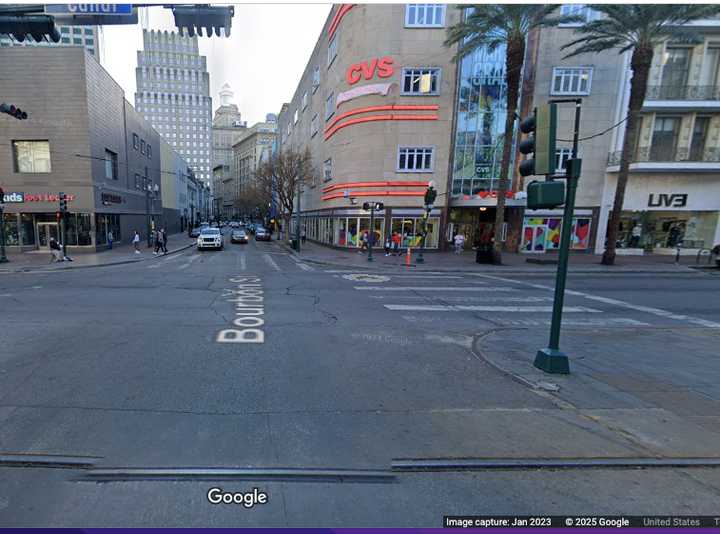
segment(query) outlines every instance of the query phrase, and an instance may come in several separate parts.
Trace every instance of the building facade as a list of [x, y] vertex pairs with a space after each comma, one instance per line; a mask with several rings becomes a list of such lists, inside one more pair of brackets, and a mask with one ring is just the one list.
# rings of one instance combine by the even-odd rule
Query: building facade
[[256, 208], [250, 204], [251, 202], [242, 202], [247, 199], [246, 193], [252, 189], [255, 173], [260, 163], [265, 160], [269, 159], [272, 153], [272, 147], [275, 140], [277, 123], [273, 122], [262, 122], [252, 126], [245, 133], [232, 147], [234, 176], [230, 182], [231, 186], [230, 194], [233, 201], [233, 217], [249, 215], [248, 210]]
[[213, 193], [214, 215], [224, 218], [228, 218], [232, 211], [232, 205], [233, 199], [230, 193], [232, 178], [235, 174], [232, 145], [246, 132], [247, 124], [241, 120], [241, 114], [236, 105], [232, 102], [233, 93], [230, 87], [226, 82], [220, 92], [220, 106], [215, 112], [213, 119]]
[[80, 47], [12, 47], [4, 50], [0, 70], [0, 77], [3, 81], [3, 98], [28, 111], [29, 119], [21, 121], [0, 114], [0, 184], [6, 192], [4, 223], [6, 242], [13, 251], [47, 248], [50, 237], [60, 238], [57, 216], [59, 192], [68, 194], [67, 245], [73, 250], [95, 250], [107, 246], [108, 232], [112, 231], [115, 241], [129, 240], [136, 229], [144, 236], [150, 220], [157, 222], [161, 219], [160, 136], [126, 100], [122, 89], [90, 54]]
[[160, 142], [162, 200], [162, 226], [170, 233], [182, 232], [186, 229], [188, 218], [187, 193], [187, 183], [189, 175], [189, 166], [182, 156], [173, 150], [167, 141], [161, 137]]
[[206, 65], [206, 58], [199, 53], [197, 36], [191, 37], [181, 33], [143, 30], [143, 51], [138, 51], [136, 72], [137, 90], [135, 97], [136, 107], [148, 121], [187, 162], [193, 168], [196, 178], [211, 185], [212, 173], [212, 100], [209, 94], [209, 76]]
[[459, 11], [446, 4], [369, 5], [342, 4], [333, 7], [291, 102], [284, 105], [278, 117], [279, 151], [310, 149], [317, 172], [314, 182], [305, 185], [300, 200], [302, 220], [308, 239], [338, 247], [360, 247], [359, 235], [370, 230], [370, 213], [361, 209], [364, 201], [384, 202], [384, 209], [377, 214], [374, 231], [376, 246], [382, 246], [383, 237], [395, 232], [402, 236], [404, 246], [419, 247], [423, 207], [423, 196], [429, 182], [434, 181], [439, 195], [429, 216], [426, 248], [433, 249], [441, 246], [447, 212], [447, 189], [455, 89], [456, 67], [451, 58], [454, 52], [443, 45], [446, 27], [458, 21]]
[[[632, 156], [621, 221], [618, 254], [675, 254], [679, 245], [682, 253], [694, 255], [701, 249], [708, 249], [720, 243], [720, 79], [720, 19], [694, 21], [692, 28], [696, 39], [663, 43], [656, 47], [641, 118], [640, 135]], [[624, 131], [620, 129], [613, 134], [607, 160], [607, 174], [602, 195], [597, 252], [602, 251], [605, 239], [605, 229], [613, 203]], [[629, 95], [629, 55], [625, 54], [623, 74], [617, 87], [618, 98], [613, 119], [619, 121], [627, 111]]]
[[100, 61], [101, 33], [101, 27], [95, 26], [82, 26], [56, 25], [62, 39], [57, 43], [47, 40], [37, 42], [32, 39], [27, 38], [22, 42], [16, 41], [12, 36], [4, 34], [0, 34], [0, 47], [21, 46], [36, 46], [40, 47], [51, 46], [83, 46], [90, 54], [94, 56]]

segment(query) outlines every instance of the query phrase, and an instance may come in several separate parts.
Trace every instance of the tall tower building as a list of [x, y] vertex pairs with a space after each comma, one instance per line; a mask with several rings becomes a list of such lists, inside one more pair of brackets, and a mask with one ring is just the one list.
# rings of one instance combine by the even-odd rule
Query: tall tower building
[[0, 47], [17, 46], [84, 46], [87, 51], [97, 59], [100, 60], [100, 42], [101, 36], [100, 27], [96, 26], [82, 26], [56, 25], [61, 35], [61, 40], [57, 43], [47, 40], [37, 42], [33, 39], [27, 38], [22, 42], [15, 40], [12, 36], [5, 34], [0, 34]]
[[219, 93], [220, 99], [220, 106], [215, 112], [212, 128], [213, 144], [213, 176], [214, 212], [227, 218], [236, 196], [231, 193], [235, 190], [231, 183], [236, 174], [234, 166], [233, 146], [246, 132], [246, 123], [241, 120], [241, 114], [233, 101], [233, 92], [226, 82]]
[[199, 54], [198, 38], [174, 32], [143, 30], [143, 50], [138, 52], [136, 73], [137, 89], [135, 96], [135, 108], [140, 112], [178, 153], [182, 155], [194, 171], [197, 178], [210, 188], [212, 173], [212, 100], [209, 94], [209, 78], [205, 57]]

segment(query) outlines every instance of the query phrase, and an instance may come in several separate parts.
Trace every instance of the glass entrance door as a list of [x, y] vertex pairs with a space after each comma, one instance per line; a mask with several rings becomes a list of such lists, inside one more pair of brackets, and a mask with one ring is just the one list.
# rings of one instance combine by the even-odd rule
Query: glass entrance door
[[55, 238], [56, 241], [59, 241], [59, 229], [57, 223], [37, 223], [38, 241], [39, 247], [49, 247], [50, 238]]

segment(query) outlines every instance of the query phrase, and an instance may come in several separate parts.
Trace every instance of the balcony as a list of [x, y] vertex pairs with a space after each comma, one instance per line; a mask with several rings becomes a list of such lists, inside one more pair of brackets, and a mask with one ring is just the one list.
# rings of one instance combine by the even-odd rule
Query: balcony
[[654, 86], [648, 86], [643, 107], [644, 111], [661, 111], [665, 110], [682, 111], [692, 111], [715, 110], [720, 109], [720, 88], [708, 85], [658, 85]]
[[[678, 148], [674, 150], [668, 150], [652, 149], [652, 147], [640, 147], [630, 163], [630, 170], [634, 172], [718, 172], [720, 168], [720, 148], [708, 148], [703, 151], [691, 150], [687, 148]], [[617, 151], [609, 154], [607, 166], [607, 172], [618, 172], [622, 151]]]

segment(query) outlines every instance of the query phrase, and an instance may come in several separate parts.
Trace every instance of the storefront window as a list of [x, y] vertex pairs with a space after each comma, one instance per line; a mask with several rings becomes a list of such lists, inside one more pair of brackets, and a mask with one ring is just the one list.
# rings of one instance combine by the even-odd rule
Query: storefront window
[[32, 214], [21, 214], [21, 222], [20, 220], [23, 245], [35, 245], [36, 240], [35, 237], [35, 232]]
[[618, 248], [641, 248], [650, 250], [656, 248], [676, 248], [678, 245], [683, 248], [710, 248], [714, 243], [714, 237], [718, 222], [718, 212], [683, 212], [661, 211], [638, 212], [624, 213], [621, 219], [618, 244]]
[[[65, 226], [67, 245], [77, 245], [77, 214], [68, 214], [66, 218]], [[62, 242], [62, 236], [61, 239]]]
[[346, 246], [358, 246], [358, 222], [356, 218], [349, 218], [347, 224], [347, 233]]
[[[401, 243], [403, 248], [412, 247], [414, 248], [422, 246], [422, 236], [423, 222], [422, 217], [413, 217], [397, 218], [393, 217], [391, 221], [391, 233], [394, 232], [400, 234], [402, 239]], [[435, 217], [428, 218], [427, 227], [428, 233], [426, 239], [425, 248], [437, 248], [439, 241], [439, 219]]]
[[3, 223], [6, 246], [17, 246], [20, 244], [18, 223], [17, 218], [17, 214], [13, 213], [3, 213]]
[[90, 214], [77, 214], [77, 235], [78, 245], [83, 246], [87, 246], [92, 244], [91, 233], [91, 225]]
[[107, 220], [108, 216], [99, 214], [96, 214], [96, 245], [102, 245], [106, 244], [107, 240]]
[[496, 190], [500, 172], [506, 115], [506, 90], [505, 63], [506, 49], [503, 44], [491, 52], [485, 47], [480, 47], [463, 59], [460, 67], [461, 71], [455, 149], [453, 157], [453, 195], [474, 195], [482, 191]]
[[[525, 252], [543, 252], [559, 249], [561, 240], [562, 217], [526, 217], [524, 221], [523, 236], [521, 250]], [[571, 248], [575, 250], [586, 250], [589, 246], [591, 218], [574, 218], [571, 234]]]

